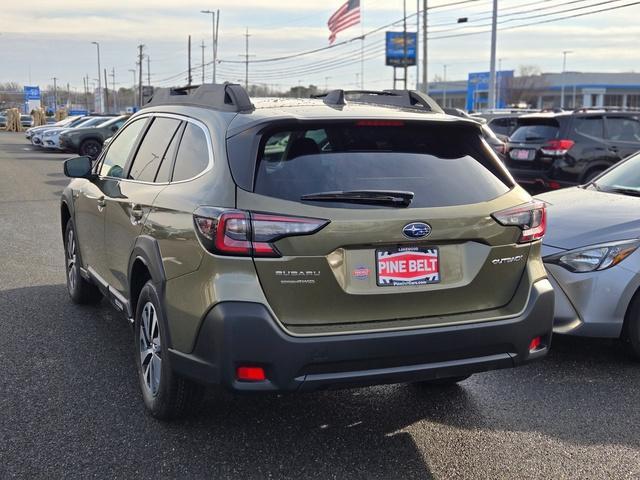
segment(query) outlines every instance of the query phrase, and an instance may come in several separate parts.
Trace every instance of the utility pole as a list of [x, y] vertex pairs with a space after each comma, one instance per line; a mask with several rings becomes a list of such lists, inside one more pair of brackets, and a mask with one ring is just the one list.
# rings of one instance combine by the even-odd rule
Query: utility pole
[[103, 113], [103, 103], [101, 83], [101, 77], [100, 54], [100, 46], [98, 42], [93, 41], [91, 43], [96, 45], [97, 49], [98, 76], [98, 89], [97, 93], [98, 97], [97, 108], [98, 113]]
[[146, 56], [147, 60], [147, 85], [150, 86], [151, 86], [150, 66], [150, 56], [148, 55]]
[[137, 83], [136, 76], [136, 70], [134, 69], [129, 69], [128, 71], [132, 72], [133, 76], [132, 97], [133, 106], [135, 106], [136, 100], [136, 87]]
[[88, 80], [88, 73], [83, 79], [85, 98], [85, 105], [87, 112], [90, 112], [89, 103], [89, 99]]
[[498, 0], [493, 0], [492, 30], [491, 33], [491, 46], [490, 69], [489, 94], [488, 99], [488, 109], [495, 109], [496, 105], [496, 59], [497, 37], [497, 28], [498, 6]]
[[202, 63], [201, 62], [202, 67], [202, 71], [201, 84], [204, 84], [205, 82], [205, 47], [204, 40], [202, 40], [201, 43]]
[[248, 31], [248, 27], [246, 28], [245, 39], [245, 89], [249, 90], [248, 89], [249, 61], [249, 39], [250, 35]]
[[[560, 108], [564, 110], [565, 100], [565, 81], [564, 74], [566, 70], [566, 60], [567, 54], [573, 53], [572, 51], [566, 50], [562, 52], [563, 56], [563, 63], [561, 77], [562, 82], [561, 87], [561, 91]], [[575, 109], [575, 104], [574, 107]]]
[[403, 62], [404, 76], [403, 80], [404, 86], [404, 90], [407, 90], [407, 76], [408, 72], [407, 57], [407, 19], [406, 0], [403, 0]]
[[52, 79], [54, 83], [54, 114], [57, 113], [57, 77], [53, 77]]
[[142, 107], [143, 98], [142, 93], [142, 73], [143, 53], [143, 49], [145, 45], [141, 44], [137, 46], [139, 50], [138, 57], [138, 65], [139, 69], [138, 80], [138, 107]]
[[116, 94], [115, 79], [115, 69], [116, 68], [112, 67], [111, 78], [112, 76], [112, 81], [113, 101], [113, 105], [114, 113], [118, 113], [117, 102]]
[[107, 72], [106, 68], [104, 68], [104, 72], [105, 90], [105, 108], [106, 112], [104, 113], [109, 113], [109, 100], [108, 87]]
[[70, 105], [71, 101], [70, 89], [70, 85], [68, 81], [67, 86], [67, 103], [66, 101], [67, 109], [68, 109]]
[[191, 35], [189, 35], [188, 38], [188, 83], [189, 87], [192, 83], [191, 59]]

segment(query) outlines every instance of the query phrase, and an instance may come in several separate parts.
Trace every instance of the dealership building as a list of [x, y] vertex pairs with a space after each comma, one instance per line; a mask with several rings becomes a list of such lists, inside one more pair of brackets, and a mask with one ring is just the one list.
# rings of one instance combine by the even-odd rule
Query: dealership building
[[[497, 107], [519, 105], [542, 109], [560, 108], [562, 101], [565, 109], [585, 107], [611, 107], [640, 108], [640, 73], [591, 73], [581, 72], [547, 73], [524, 77], [515, 76], [513, 71], [499, 71], [497, 77]], [[467, 80], [459, 81], [433, 82], [429, 84], [429, 94], [442, 105], [476, 111], [487, 109], [488, 97], [489, 74], [486, 72], [470, 73]]]

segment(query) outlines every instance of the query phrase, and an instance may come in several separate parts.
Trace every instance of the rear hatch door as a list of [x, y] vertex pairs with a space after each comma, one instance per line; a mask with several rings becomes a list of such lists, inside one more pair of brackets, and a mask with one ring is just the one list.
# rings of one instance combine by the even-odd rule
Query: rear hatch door
[[[282, 323], [292, 328], [346, 325], [354, 328], [407, 319], [424, 319], [424, 324], [440, 322], [449, 315], [493, 309], [506, 305], [512, 298], [526, 265], [529, 247], [516, 244], [518, 228], [500, 226], [490, 214], [526, 199], [512, 189], [512, 180], [481, 137], [476, 126], [418, 122], [413, 124], [356, 121], [345, 124], [284, 125], [261, 135], [253, 192], [238, 188], [237, 207], [244, 210], [324, 219], [330, 222], [315, 234], [282, 238], [274, 243], [281, 258], [255, 258], [257, 273], [270, 306]], [[408, 205], [380, 200], [381, 193], [412, 196]]]
[[552, 158], [541, 155], [540, 148], [550, 140], [559, 138], [560, 126], [558, 120], [552, 117], [541, 117], [523, 117], [518, 120], [519, 126], [510, 137], [508, 146], [507, 159], [506, 163], [508, 167], [516, 169], [535, 170], [545, 170], [549, 168], [551, 163]]

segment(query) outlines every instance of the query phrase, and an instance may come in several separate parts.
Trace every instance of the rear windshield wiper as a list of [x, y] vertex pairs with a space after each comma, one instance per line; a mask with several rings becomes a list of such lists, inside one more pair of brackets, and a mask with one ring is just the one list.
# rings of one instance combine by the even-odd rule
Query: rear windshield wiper
[[408, 207], [414, 197], [414, 193], [407, 191], [360, 190], [353, 190], [349, 191], [333, 191], [313, 193], [301, 196], [301, 200], [316, 201], [342, 202], [366, 204], [379, 205], [388, 205], [398, 207]]

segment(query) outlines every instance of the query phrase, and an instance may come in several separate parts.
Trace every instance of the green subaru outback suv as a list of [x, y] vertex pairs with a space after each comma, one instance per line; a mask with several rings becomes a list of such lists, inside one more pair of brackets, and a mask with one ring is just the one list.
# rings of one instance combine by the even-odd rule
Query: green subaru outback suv
[[193, 406], [208, 383], [243, 392], [286, 392], [404, 382], [446, 383], [458, 381], [476, 372], [515, 366], [543, 357], [550, 347], [554, 296], [540, 257], [540, 241], [545, 231], [545, 207], [519, 188], [483, 139], [478, 123], [444, 114], [428, 96], [408, 91], [358, 92], [333, 91], [322, 98], [301, 100], [251, 99], [239, 85], [226, 84], [158, 91], [149, 104], [125, 123], [95, 162], [83, 156], [65, 162], [65, 173], [74, 179], [62, 193], [61, 212], [69, 294], [76, 303], [97, 302], [103, 295], [134, 324], [137, 371], [145, 405], [156, 418], [169, 418], [183, 413]]

